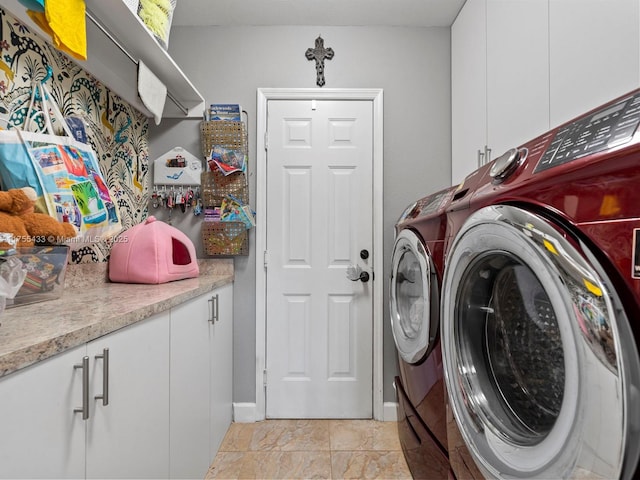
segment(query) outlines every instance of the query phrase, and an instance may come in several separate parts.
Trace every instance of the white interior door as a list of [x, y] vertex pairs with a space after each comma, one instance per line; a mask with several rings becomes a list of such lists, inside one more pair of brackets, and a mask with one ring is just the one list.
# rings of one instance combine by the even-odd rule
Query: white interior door
[[[361, 259], [361, 251], [371, 252], [373, 241], [373, 104], [366, 100], [269, 100], [268, 105], [267, 199], [266, 348], [266, 417], [271, 418], [372, 418], [372, 276], [369, 259]], [[368, 282], [348, 280], [346, 271], [350, 265], [356, 265], [371, 276]]]

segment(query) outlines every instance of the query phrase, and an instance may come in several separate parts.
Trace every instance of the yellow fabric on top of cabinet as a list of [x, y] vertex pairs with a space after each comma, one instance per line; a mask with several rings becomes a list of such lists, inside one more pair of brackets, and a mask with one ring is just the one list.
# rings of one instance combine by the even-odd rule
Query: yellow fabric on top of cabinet
[[55, 47], [69, 54], [75, 58], [81, 60], [86, 60], [86, 54], [87, 44], [86, 37], [85, 0], [45, 0], [44, 4], [45, 8], [45, 12], [39, 12], [28, 10], [28, 14], [36, 24], [51, 36]]

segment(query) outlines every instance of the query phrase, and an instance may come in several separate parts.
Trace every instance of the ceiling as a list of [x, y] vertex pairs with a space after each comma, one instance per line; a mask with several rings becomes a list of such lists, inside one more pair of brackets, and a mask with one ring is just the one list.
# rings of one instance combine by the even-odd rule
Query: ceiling
[[172, 22], [172, 26], [267, 26], [280, 25], [335, 26], [408, 26], [417, 27], [450, 26], [466, 0], [177, 0]]

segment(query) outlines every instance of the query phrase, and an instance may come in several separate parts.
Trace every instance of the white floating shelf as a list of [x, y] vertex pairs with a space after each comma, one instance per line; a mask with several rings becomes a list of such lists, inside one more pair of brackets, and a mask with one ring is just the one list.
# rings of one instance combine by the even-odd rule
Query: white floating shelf
[[[204, 109], [204, 99], [173, 59], [145, 26], [141, 19], [129, 9], [123, 0], [86, 0], [87, 16], [87, 60], [76, 62], [110, 89], [148, 117], [153, 116], [141, 102], [137, 92], [137, 63], [140, 59], [167, 86], [168, 96], [162, 117], [201, 117]], [[49, 36], [40, 30], [31, 20], [27, 14], [24, 6], [16, 0], [2, 0], [3, 6], [17, 18], [26, 24], [33, 31], [49, 41]]]

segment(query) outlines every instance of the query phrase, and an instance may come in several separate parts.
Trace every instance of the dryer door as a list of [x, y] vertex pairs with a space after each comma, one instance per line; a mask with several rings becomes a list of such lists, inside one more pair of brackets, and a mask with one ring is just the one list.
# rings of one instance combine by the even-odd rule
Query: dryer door
[[633, 474], [638, 454], [637, 427], [630, 396], [637, 397], [638, 355], [628, 323], [615, 293], [587, 249], [544, 219], [517, 208], [506, 206], [491, 206], [473, 214], [454, 240], [443, 280], [442, 323], [443, 358], [449, 398], [461, 434], [479, 466], [487, 476], [498, 478], [625, 478]]
[[392, 330], [398, 352], [402, 359], [409, 363], [416, 363], [422, 360], [430, 349], [437, 332], [439, 308], [438, 299], [437, 281], [434, 269], [421, 238], [411, 230], [402, 230], [396, 240], [392, 257], [392, 271], [390, 285], [390, 313]]

